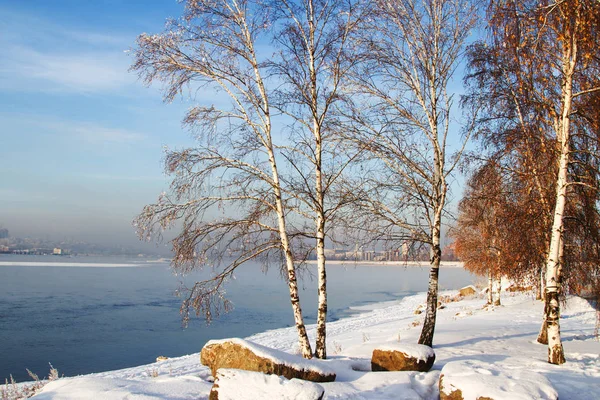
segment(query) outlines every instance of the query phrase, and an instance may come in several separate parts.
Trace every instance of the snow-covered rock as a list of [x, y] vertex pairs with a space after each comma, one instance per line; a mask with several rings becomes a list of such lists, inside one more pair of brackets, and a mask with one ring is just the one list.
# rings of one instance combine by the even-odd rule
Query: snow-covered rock
[[442, 369], [439, 382], [440, 390], [440, 400], [475, 400], [479, 399], [496, 400], [558, 400], [558, 394], [547, 379], [541, 374], [522, 368], [502, 368], [479, 361], [470, 360], [448, 362]]
[[426, 372], [430, 370], [435, 360], [435, 354], [432, 348], [428, 346], [416, 344], [398, 343], [388, 343], [378, 346], [373, 351], [371, 362], [372, 371], [413, 371]]
[[321, 400], [324, 395], [324, 391], [323, 387], [315, 383], [303, 380], [295, 379], [289, 380], [279, 376], [234, 369], [218, 369], [216, 379], [210, 393], [209, 400], [244, 400], [267, 399], [296, 400]]
[[270, 348], [245, 340], [237, 338], [209, 341], [201, 351], [201, 363], [209, 367], [214, 377], [219, 368], [228, 368], [259, 372], [284, 376], [289, 379], [294, 378], [317, 382], [333, 382], [336, 377], [335, 371], [324, 366], [321, 362], [314, 360], [306, 360], [301, 357]]
[[476, 294], [477, 292], [476, 288], [472, 285], [470, 285], [460, 289], [459, 292], [460, 296], [471, 296]]

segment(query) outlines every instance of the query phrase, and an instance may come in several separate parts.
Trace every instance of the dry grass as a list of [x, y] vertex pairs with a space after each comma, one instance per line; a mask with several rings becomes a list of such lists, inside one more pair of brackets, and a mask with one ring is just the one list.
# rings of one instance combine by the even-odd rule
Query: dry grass
[[32, 378], [32, 382], [17, 383], [13, 378], [11, 374], [10, 381], [5, 379], [5, 384], [0, 387], [0, 400], [20, 400], [30, 398], [36, 394], [49, 382], [59, 379], [59, 374], [57, 369], [55, 369], [50, 363], [50, 371], [47, 378], [43, 380], [39, 379], [38, 375], [27, 369], [28, 374]]

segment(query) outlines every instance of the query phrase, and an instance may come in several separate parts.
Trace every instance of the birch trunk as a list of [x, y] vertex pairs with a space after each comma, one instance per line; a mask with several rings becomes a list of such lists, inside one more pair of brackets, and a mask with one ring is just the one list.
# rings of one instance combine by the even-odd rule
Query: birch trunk
[[572, 103], [573, 78], [577, 57], [577, 43], [574, 39], [570, 46], [565, 47], [563, 53], [562, 111], [557, 126], [557, 140], [560, 147], [560, 154], [556, 187], [556, 198], [549, 251], [546, 270], [546, 318], [548, 341], [548, 362], [554, 364], [561, 364], [565, 362], [563, 347], [561, 342], [559, 321], [560, 315], [559, 293], [560, 279], [560, 266], [562, 251], [563, 220], [567, 198], [568, 176], [568, 170], [570, 154], [570, 119]]
[[[264, 111], [267, 123], [265, 127], [266, 135], [266, 141], [265, 145], [270, 163], [273, 182], [273, 186], [281, 245], [285, 256], [288, 284], [296, 329], [297, 329], [300, 351], [303, 357], [308, 359], [312, 359], [312, 350], [307, 334], [302, 312], [299, 295], [296, 272], [296, 268], [287, 231], [283, 201], [277, 163], [273, 149], [273, 144], [271, 132], [272, 128], [270, 114], [270, 106], [267, 94], [262, 77], [259, 70], [258, 63], [254, 57], [253, 69], [256, 77]], [[253, 42], [249, 30], [245, 30], [245, 34], [246, 40], [253, 56], [255, 55]]]
[[324, 239], [324, 220], [319, 218], [317, 237], [317, 253], [318, 275], [318, 302], [317, 325], [317, 329], [315, 355], [317, 358], [324, 359], [326, 358], [326, 331], [327, 309], [326, 267], [326, 261], [324, 249], [325, 240]]
[[425, 319], [418, 343], [432, 347], [435, 328], [438, 297], [438, 289], [439, 269], [441, 257], [440, 237], [441, 215], [440, 216], [440, 221], [435, 224], [432, 236], [433, 241], [431, 251], [431, 259], [430, 264], [431, 266], [429, 278], [429, 284], [427, 296], [427, 306]]
[[311, 94], [310, 106], [312, 114], [312, 127], [315, 144], [315, 158], [314, 162], [315, 170], [315, 193], [316, 201], [314, 206], [314, 210], [316, 215], [316, 245], [318, 276], [318, 297], [317, 326], [315, 352], [316, 357], [322, 359], [326, 359], [326, 330], [327, 308], [326, 265], [325, 250], [325, 226], [326, 222], [325, 215], [322, 163], [323, 143], [319, 114], [319, 106], [317, 73], [315, 61], [316, 46], [315, 41], [315, 12], [312, 0], [308, 0], [308, 23], [309, 27], [308, 48], [310, 83], [310, 96]]
[[543, 300], [543, 270], [541, 267], [539, 270], [539, 279], [537, 287], [536, 300]]
[[321, 165], [321, 155], [322, 151], [320, 130], [315, 119], [314, 124], [316, 143], [316, 181], [317, 215], [316, 232], [317, 240], [316, 247], [318, 271], [318, 301], [317, 326], [315, 356], [321, 359], [326, 359], [326, 331], [327, 309], [327, 292], [326, 269], [325, 244], [325, 227], [324, 200]]
[[548, 343], [548, 334], [547, 317], [548, 311], [547, 313], [548, 306], [547, 297], [544, 301], [544, 312], [542, 324], [537, 338], [537, 342], [541, 344], [547, 345]]
[[276, 163], [272, 149], [269, 149], [269, 157], [271, 164], [275, 189], [276, 205], [280, 238], [285, 257], [289, 290], [296, 328], [298, 334], [300, 351], [303, 357], [308, 359], [312, 358], [312, 352], [310, 343], [307, 334], [300, 303], [295, 264], [289, 241], [287, 234], [285, 217], [280, 186], [279, 185], [279, 177]]
[[491, 270], [489, 270], [488, 273], [488, 286], [487, 301], [487, 305], [492, 305], [493, 303], [493, 278]]
[[559, 320], [560, 316], [559, 293], [559, 284], [560, 280], [559, 273], [560, 248], [563, 225], [563, 218], [566, 200], [568, 155], [568, 143], [563, 143], [561, 152], [557, 185], [557, 200], [554, 215], [550, 248], [547, 265], [546, 280], [546, 319], [548, 342], [548, 362], [554, 364], [561, 364], [565, 362], [563, 348], [561, 342]]
[[494, 305], [496, 306], [500, 306], [501, 304], [501, 277], [499, 274], [496, 279], [496, 283], [495, 296]]

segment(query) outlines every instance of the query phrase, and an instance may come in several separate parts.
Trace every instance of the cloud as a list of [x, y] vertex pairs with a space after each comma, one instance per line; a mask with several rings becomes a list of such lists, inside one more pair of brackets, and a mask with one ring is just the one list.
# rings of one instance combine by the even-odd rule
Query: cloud
[[12, 126], [19, 126], [22, 132], [27, 127], [38, 135], [45, 134], [50, 134], [55, 137], [61, 137], [70, 141], [75, 140], [95, 145], [100, 144], [131, 144], [149, 141], [149, 137], [145, 134], [132, 130], [120, 128], [107, 127], [93, 122], [83, 121], [65, 120], [50, 116], [44, 116], [22, 113], [0, 113], [0, 125], [11, 129]]
[[142, 134], [128, 130], [112, 128], [108, 128], [91, 124], [76, 124], [69, 127], [71, 133], [76, 136], [92, 143], [106, 142], [113, 143], [132, 143], [139, 142], [146, 139], [146, 136]]
[[140, 142], [146, 140], [147, 136], [138, 132], [119, 128], [111, 128], [92, 123], [84, 122], [62, 121], [54, 121], [52, 122], [44, 121], [39, 124], [61, 134], [70, 136], [73, 139], [78, 139], [93, 144], [99, 144], [103, 143], [112, 144], [130, 144]]
[[31, 49], [13, 46], [7, 50], [9, 55], [0, 68], [0, 86], [5, 89], [22, 90], [63, 91], [83, 93], [92, 93], [119, 90], [135, 82], [135, 78], [127, 72], [128, 65], [126, 56], [119, 57], [113, 52], [80, 53], [76, 54], [45, 54]]
[[131, 61], [124, 52], [134, 41], [136, 35], [112, 35], [67, 28], [53, 24], [41, 18], [8, 11], [0, 8], [3, 19], [0, 23], [0, 45], [3, 49], [3, 59], [0, 65], [0, 90], [15, 91], [25, 91], [66, 92], [84, 94], [109, 92], [114, 93], [126, 93], [128, 88], [132, 87], [137, 78], [127, 71]]

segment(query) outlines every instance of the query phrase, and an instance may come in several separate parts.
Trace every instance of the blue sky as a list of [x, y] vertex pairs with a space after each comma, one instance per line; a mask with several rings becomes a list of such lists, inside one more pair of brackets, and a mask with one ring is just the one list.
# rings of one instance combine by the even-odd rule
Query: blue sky
[[[182, 5], [173, 0], [113, 0], [95, 1], [73, 0], [22, 0], [0, 1], [0, 190], [0, 227], [8, 228], [13, 236], [22, 237], [29, 236], [56, 239], [81, 239], [102, 244], [139, 243], [130, 222], [146, 204], [155, 201], [159, 193], [168, 189], [168, 181], [162, 170], [163, 146], [179, 147], [192, 145], [190, 135], [180, 127], [183, 112], [193, 104], [186, 97], [165, 105], [158, 87], [146, 88], [128, 69], [133, 59], [126, 51], [134, 46], [136, 37], [142, 32], [155, 33], [162, 31], [166, 18], [181, 16]], [[459, 198], [461, 190], [454, 189], [454, 199]], [[213, 100], [215, 94], [203, 93]]]
[[106, 244], [137, 241], [130, 220], [168, 186], [161, 164], [164, 146], [177, 147], [190, 144], [189, 135], [181, 129], [180, 119], [188, 105], [184, 99], [165, 106], [158, 88], [145, 88], [128, 69], [133, 58], [126, 53], [141, 32], [160, 32], [167, 17], [180, 15], [181, 5], [172, 0], [152, 1], [133, 0], [92, 2], [79, 0], [29, 1], [0, 1], [0, 172], [0, 224], [11, 231], [12, 236], [33, 236], [59, 239], [78, 238]]

